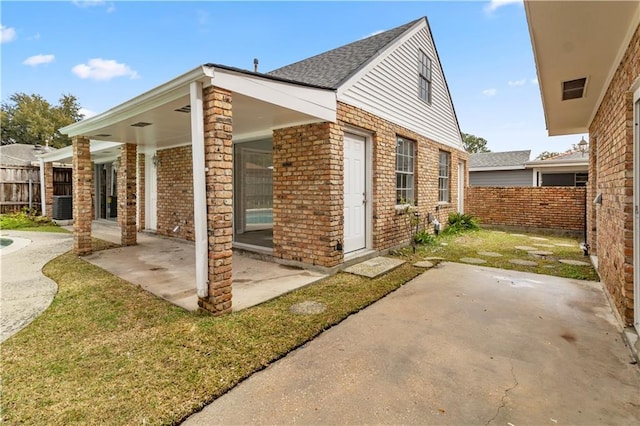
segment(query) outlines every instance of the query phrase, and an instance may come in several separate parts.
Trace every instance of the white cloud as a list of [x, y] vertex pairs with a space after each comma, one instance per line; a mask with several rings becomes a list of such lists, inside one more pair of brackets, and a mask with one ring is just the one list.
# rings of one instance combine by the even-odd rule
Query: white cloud
[[97, 115], [97, 113], [89, 109], [82, 107], [84, 108], [80, 108], [79, 112], [83, 115], [85, 119]]
[[492, 97], [496, 95], [497, 93], [497, 89], [493, 88], [489, 88], [491, 89], [486, 89], [482, 91], [482, 94], [488, 97]]
[[100, 6], [105, 5], [106, 2], [103, 0], [72, 0], [72, 3], [78, 7], [84, 8], [89, 7]]
[[3, 26], [5, 25], [0, 25], [0, 42], [3, 43], [11, 42], [17, 38], [17, 34], [15, 28], [9, 27]]
[[37, 33], [32, 36], [31, 36], [26, 39], [31, 41], [34, 40], [39, 40], [41, 37], [40, 33]]
[[504, 6], [511, 4], [523, 4], [523, 0], [492, 0], [487, 4], [485, 5], [484, 9], [485, 13], [490, 14], [494, 12], [496, 10]]
[[530, 83], [534, 85], [538, 85], [539, 83], [538, 84], [538, 79], [536, 78], [532, 78], [534, 79], [530, 79]]
[[44, 64], [50, 63], [54, 61], [55, 57], [53, 54], [48, 54], [44, 55], [42, 54], [38, 54], [40, 55], [35, 55], [28, 58], [24, 61], [23, 62], [24, 65], [32, 66], [33, 67]]
[[106, 2], [105, 0], [72, 0], [72, 3], [78, 7], [83, 8], [93, 7], [98, 6], [103, 6], [107, 7], [107, 13], [111, 13], [111, 12], [115, 11], [115, 7], [114, 3], [110, 2]]
[[72, 72], [79, 77], [83, 79], [91, 79], [99, 81], [107, 81], [117, 77], [124, 77], [128, 76], [131, 79], [135, 79], [139, 78], [138, 73], [130, 68], [128, 65], [120, 63], [114, 60], [110, 60], [99, 58], [94, 58], [89, 60], [87, 64], [78, 64], [72, 68]]
[[508, 81], [508, 85], [512, 87], [517, 87], [522, 86], [526, 84], [526, 79], [521, 79], [519, 80], [512, 80]]

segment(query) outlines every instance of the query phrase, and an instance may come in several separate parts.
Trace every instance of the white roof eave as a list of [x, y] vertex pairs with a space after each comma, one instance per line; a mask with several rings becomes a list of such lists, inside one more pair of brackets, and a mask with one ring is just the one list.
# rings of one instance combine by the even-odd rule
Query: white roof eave
[[200, 66], [175, 78], [111, 109], [105, 112], [62, 128], [61, 127], [60, 132], [71, 137], [86, 135], [97, 129], [119, 122], [127, 118], [135, 115], [143, 111], [151, 109], [164, 104], [172, 100], [189, 93], [189, 83], [195, 81], [204, 79], [209, 81], [213, 76], [213, 70], [205, 66]]

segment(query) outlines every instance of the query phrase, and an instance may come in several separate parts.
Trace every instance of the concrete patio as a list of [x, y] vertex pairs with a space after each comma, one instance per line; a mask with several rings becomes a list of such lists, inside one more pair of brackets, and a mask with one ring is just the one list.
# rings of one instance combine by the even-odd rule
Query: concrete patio
[[[145, 233], [138, 233], [137, 237], [138, 245], [99, 251], [84, 257], [87, 261], [112, 273], [176, 305], [192, 311], [198, 309], [195, 280], [195, 248], [192, 242]], [[233, 263], [233, 310], [235, 311], [254, 306], [293, 290], [327, 277], [319, 272], [306, 270], [260, 260], [234, 252]], [[116, 222], [93, 221], [91, 236], [118, 244], [120, 243], [120, 229]]]

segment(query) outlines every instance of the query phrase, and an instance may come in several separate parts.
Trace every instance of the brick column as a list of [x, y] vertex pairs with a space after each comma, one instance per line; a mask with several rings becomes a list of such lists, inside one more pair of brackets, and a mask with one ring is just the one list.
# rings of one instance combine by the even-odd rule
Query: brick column
[[137, 167], [137, 195], [136, 195], [138, 210], [138, 231], [144, 230], [146, 226], [145, 221], [145, 154], [138, 154]]
[[117, 173], [118, 218], [121, 228], [121, 244], [124, 246], [136, 245], [137, 241], [136, 216], [137, 211], [136, 200], [136, 192], [137, 184], [136, 179], [137, 145], [126, 143], [122, 147], [119, 167]]
[[90, 143], [89, 139], [82, 137], [77, 137], [72, 140], [73, 154], [72, 164], [73, 170], [73, 195], [74, 241], [73, 250], [76, 255], [86, 255], [92, 252], [91, 232], [92, 218], [91, 214], [92, 210], [92, 199], [91, 195], [93, 183], [93, 178], [90, 151]]
[[49, 162], [45, 162], [44, 165], [45, 191], [44, 195], [45, 199], [46, 217], [51, 218], [53, 217], [53, 207], [54, 185], [54, 180], [53, 163]]
[[199, 298], [198, 303], [200, 308], [217, 315], [230, 312], [232, 304], [232, 202], [232, 154], [232, 99], [231, 92], [214, 87], [207, 87], [203, 93], [204, 115], [204, 134], [207, 194], [208, 262], [208, 275], [209, 279], [208, 298]]

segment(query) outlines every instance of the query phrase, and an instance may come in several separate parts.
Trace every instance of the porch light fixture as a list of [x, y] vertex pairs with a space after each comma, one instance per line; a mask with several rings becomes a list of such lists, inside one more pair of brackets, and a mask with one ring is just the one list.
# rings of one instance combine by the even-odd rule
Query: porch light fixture
[[155, 167], [157, 168], [160, 163], [159, 156], [158, 158], [157, 154], [154, 154], [153, 158], [152, 156], [152, 162], [154, 166]]
[[584, 155], [586, 153], [588, 153], [589, 149], [589, 143], [585, 140], [584, 136], [583, 136], [580, 141], [577, 145], [578, 150]]

